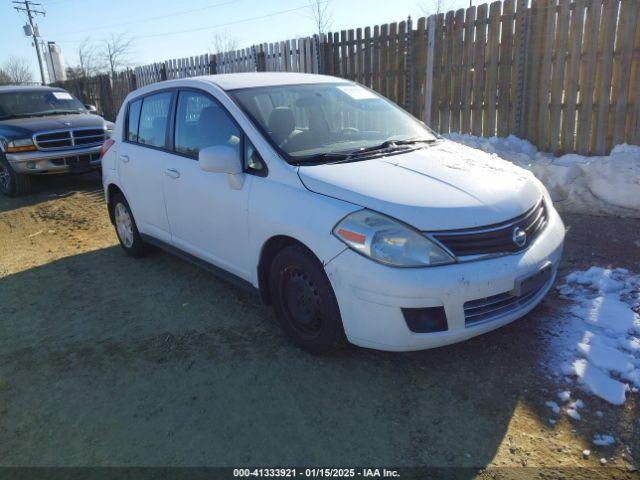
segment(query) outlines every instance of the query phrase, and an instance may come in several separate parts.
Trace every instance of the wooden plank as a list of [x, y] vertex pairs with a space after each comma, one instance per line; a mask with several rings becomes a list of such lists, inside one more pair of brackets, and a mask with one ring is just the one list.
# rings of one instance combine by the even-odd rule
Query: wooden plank
[[428, 97], [431, 106], [430, 115], [430, 121], [429, 125], [436, 131], [441, 132], [440, 121], [440, 112], [441, 88], [443, 81], [442, 75], [444, 59], [443, 57], [444, 49], [444, 14], [438, 14], [435, 16], [434, 37], [434, 53], [432, 57], [433, 68], [432, 71], [432, 88], [431, 93]]
[[551, 152], [558, 155], [560, 148], [561, 114], [563, 99], [563, 87], [565, 78], [565, 66], [566, 60], [571, 0], [560, 0], [560, 9], [558, 15], [554, 48], [555, 52], [551, 86], [549, 146]]
[[307, 71], [306, 66], [307, 59], [306, 54], [306, 38], [300, 38], [298, 40], [299, 62], [299, 71], [303, 73]]
[[503, 4], [503, 11], [501, 19], [501, 33], [499, 53], [498, 89], [497, 128], [498, 136], [505, 137], [510, 133], [509, 128], [510, 109], [512, 108], [510, 101], [510, 94], [512, 82], [511, 73], [512, 68], [513, 42], [514, 15], [515, 7], [514, 0], [505, 0]]
[[631, 60], [633, 52], [635, 28], [638, 15], [638, 6], [635, 1], [627, 0], [621, 0], [620, 13], [618, 21], [617, 38], [616, 42], [617, 48], [616, 54], [614, 58], [614, 69], [612, 99], [614, 103], [614, 106], [611, 147], [623, 142], [625, 138], [625, 128], [628, 110], [631, 65]]
[[364, 62], [363, 66], [364, 70], [363, 79], [363, 84], [367, 86], [372, 87], [372, 77], [371, 73], [372, 65], [372, 60], [371, 56], [372, 52], [371, 43], [371, 27], [366, 27], [364, 31]]
[[340, 76], [343, 78], [348, 78], [348, 39], [346, 30], [342, 30], [340, 34], [340, 53], [341, 57], [340, 68]]
[[380, 63], [380, 27], [376, 25], [374, 28], [374, 32], [372, 42], [372, 88], [378, 92], [381, 92]]
[[609, 120], [610, 108], [610, 102], [615, 34], [618, 12], [618, 6], [619, 0], [604, 0], [602, 18], [602, 26], [599, 52], [601, 60], [599, 63], [599, 70], [596, 94], [597, 110], [596, 114], [595, 135], [595, 142], [593, 152], [597, 155], [604, 155], [607, 151], [609, 147], [607, 140], [607, 132]]
[[542, 55], [543, 33], [545, 23], [546, 13], [544, 6], [544, 0], [532, 0], [532, 4], [530, 12], [530, 35], [529, 46], [527, 55], [528, 59], [526, 69], [526, 90], [525, 121], [522, 130], [525, 138], [534, 143], [538, 136], [538, 124], [537, 120], [538, 112], [538, 102], [540, 71], [540, 67]]
[[355, 46], [356, 62], [356, 73], [355, 80], [359, 83], [364, 84], [364, 49], [362, 35], [362, 29], [357, 27], [356, 32], [356, 42]]
[[347, 44], [347, 48], [348, 62], [347, 61], [348, 71], [346, 77], [354, 82], [356, 80], [355, 69], [356, 64], [355, 51], [355, 33], [353, 29], [348, 30]]
[[[633, 105], [628, 115], [626, 133], [625, 137], [629, 143], [640, 145], [640, 56], [635, 56], [632, 61], [631, 74], [629, 93], [629, 102]], [[634, 49], [635, 52], [640, 52], [640, 13], [636, 18]]]
[[473, 97], [473, 106], [471, 131], [474, 136], [481, 136], [483, 131], [483, 118], [485, 71], [485, 57], [487, 24], [487, 12], [488, 8], [487, 4], [482, 4], [477, 9], [477, 15], [475, 32], [474, 51]]
[[340, 35], [338, 31], [333, 34], [333, 51], [332, 55], [333, 59], [333, 75], [340, 76]]
[[397, 23], [395, 22], [389, 24], [389, 34], [386, 53], [387, 53], [387, 91], [387, 97], [396, 103], [398, 103], [396, 79], [397, 69]]
[[526, 46], [528, 38], [528, 27], [529, 17], [528, 0], [517, 0], [516, 5], [516, 10], [514, 23], [513, 58], [511, 70], [510, 108], [509, 121], [509, 132], [521, 137], [524, 117], [524, 94], [526, 82], [525, 75], [526, 63]]
[[380, 42], [380, 61], [379, 70], [380, 84], [380, 88], [379, 92], [384, 96], [388, 96], [387, 85], [388, 64], [388, 60], [387, 55], [388, 49], [387, 45], [388, 39], [388, 24], [383, 24], [380, 29], [380, 34], [379, 38]]
[[445, 16], [445, 21], [443, 33], [443, 70], [441, 75], [439, 96], [440, 110], [440, 133], [449, 133], [451, 130], [450, 126], [451, 112], [451, 94], [450, 87], [452, 80], [453, 41], [454, 37], [453, 32], [455, 11], [449, 11]]
[[458, 9], [455, 13], [454, 17], [452, 59], [452, 71], [450, 96], [451, 100], [451, 131], [460, 132], [460, 112], [462, 91], [462, 69], [464, 22], [465, 9]]
[[462, 93], [461, 120], [461, 133], [471, 133], [471, 115], [473, 76], [473, 56], [474, 36], [476, 12], [476, 6], [467, 7], [464, 23], [464, 40], [462, 52], [462, 72], [461, 83]]
[[584, 35], [582, 58], [579, 81], [580, 103], [578, 110], [578, 117], [576, 143], [576, 152], [583, 155], [590, 153], [591, 149], [591, 137], [594, 115], [593, 109], [594, 101], [594, 93], [596, 70], [596, 62], [599, 34], [601, 19], [601, 6], [600, 1], [587, 4], [586, 18], [585, 22]]
[[562, 152], [574, 152], [574, 141], [577, 99], [578, 94], [580, 58], [583, 34], [585, 6], [586, 0], [576, 0], [571, 16], [569, 36], [569, 53], [567, 70], [564, 83], [565, 99], [565, 107], [563, 115], [563, 119], [560, 150]]
[[417, 29], [413, 34], [412, 47], [414, 88], [413, 89], [413, 114], [417, 119], [425, 120], [424, 107], [425, 103], [424, 98], [424, 89], [426, 73], [426, 56], [428, 41], [426, 37], [427, 30], [426, 17], [420, 17], [417, 23]]
[[549, 101], [552, 67], [552, 61], [553, 47], [555, 35], [555, 19], [556, 15], [555, 4], [556, 0], [546, 0], [542, 3], [546, 9], [545, 23], [543, 32], [542, 55], [542, 61], [540, 69], [540, 73], [538, 103], [538, 137], [534, 143], [542, 150], [549, 151]]
[[499, 32], [502, 2], [496, 1], [490, 4], [485, 66], [486, 66], [485, 103], [485, 108], [483, 118], [483, 136], [491, 137], [496, 135], [496, 115], [498, 66], [499, 56]]
[[407, 26], [405, 20], [398, 23], [397, 43], [396, 41], [397, 49], [395, 66], [396, 72], [395, 76], [396, 94], [396, 103], [405, 109], [407, 105], [406, 98], [406, 93], [405, 89], [406, 85], [406, 56], [405, 52], [406, 46], [406, 30]]

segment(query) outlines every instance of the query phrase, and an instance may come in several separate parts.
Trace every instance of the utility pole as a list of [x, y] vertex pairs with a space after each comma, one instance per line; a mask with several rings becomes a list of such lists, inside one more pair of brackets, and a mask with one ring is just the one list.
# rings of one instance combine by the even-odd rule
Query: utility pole
[[40, 73], [41, 75], [41, 81], [43, 85], [46, 83], [41, 53], [40, 49], [39, 32], [37, 25], [34, 24], [34, 16], [39, 15], [45, 15], [45, 12], [40, 10], [35, 10], [31, 7], [42, 5], [38, 3], [34, 3], [29, 0], [14, 0], [12, 3], [16, 5], [15, 10], [26, 13], [28, 22], [29, 29], [25, 24], [25, 34], [32, 37], [34, 45], [36, 50]]

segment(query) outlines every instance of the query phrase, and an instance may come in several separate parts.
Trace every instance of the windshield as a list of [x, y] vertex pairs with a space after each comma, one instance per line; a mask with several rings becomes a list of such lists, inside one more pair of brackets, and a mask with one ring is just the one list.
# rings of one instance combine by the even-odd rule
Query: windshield
[[331, 84], [288, 85], [242, 89], [230, 93], [260, 128], [281, 151], [289, 162], [298, 163], [307, 160], [330, 159], [340, 154], [352, 154], [366, 150], [395, 146], [393, 142], [406, 143], [430, 142], [436, 140], [435, 136], [426, 126], [392, 103], [374, 92], [358, 85], [341, 83]]
[[35, 90], [31, 91], [27, 91], [0, 93], [0, 120], [23, 117], [64, 114], [85, 113], [86, 109], [80, 101], [65, 91], [54, 91]]

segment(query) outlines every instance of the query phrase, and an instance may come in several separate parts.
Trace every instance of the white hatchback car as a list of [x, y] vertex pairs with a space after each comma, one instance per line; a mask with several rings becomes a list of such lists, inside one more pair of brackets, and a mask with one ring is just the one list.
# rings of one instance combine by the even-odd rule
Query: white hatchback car
[[526, 314], [541, 301], [554, 280], [563, 245], [564, 226], [544, 187], [529, 172], [476, 150], [440, 138], [419, 121], [373, 91], [352, 82], [328, 76], [288, 73], [238, 73], [168, 81], [141, 88], [128, 95], [120, 111], [111, 138], [102, 151], [104, 189], [110, 215], [123, 249], [134, 258], [145, 253], [150, 243], [179, 255], [259, 293], [265, 303], [272, 304], [282, 327], [295, 344], [313, 353], [327, 352], [345, 339], [360, 346], [397, 351], [424, 349], [460, 341], [500, 327]]

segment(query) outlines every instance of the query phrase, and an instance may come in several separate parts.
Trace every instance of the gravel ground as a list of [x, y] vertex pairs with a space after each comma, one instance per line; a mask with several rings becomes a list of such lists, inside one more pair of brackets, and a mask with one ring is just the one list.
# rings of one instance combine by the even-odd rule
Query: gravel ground
[[[545, 401], [554, 398], [557, 388], [539, 367], [545, 344], [539, 331], [565, 303], [552, 292], [530, 315], [502, 329], [457, 345], [416, 353], [394, 354], [349, 347], [332, 356], [314, 357], [297, 350], [284, 339], [269, 309], [252, 296], [168, 254], [156, 252], [141, 260], [130, 259], [121, 251], [106, 212], [97, 175], [40, 180], [35, 194], [19, 199], [0, 199], [0, 465], [70, 466], [317, 465], [468, 466], [480, 477], [497, 478], [509, 471], [484, 467], [537, 467], [564, 468], [571, 478], [630, 478], [640, 461], [639, 395], [630, 396], [624, 407], [613, 407], [584, 393], [588, 421], [576, 422], [563, 415], [554, 426]], [[564, 214], [569, 233], [560, 275], [593, 265], [625, 267], [640, 272], [639, 221]], [[602, 448], [590, 444], [595, 432], [614, 434], [616, 445]], [[601, 419], [588, 413], [597, 409], [605, 413]], [[593, 451], [589, 459], [581, 457], [584, 448]], [[609, 459], [605, 468], [598, 464], [601, 456]]]

